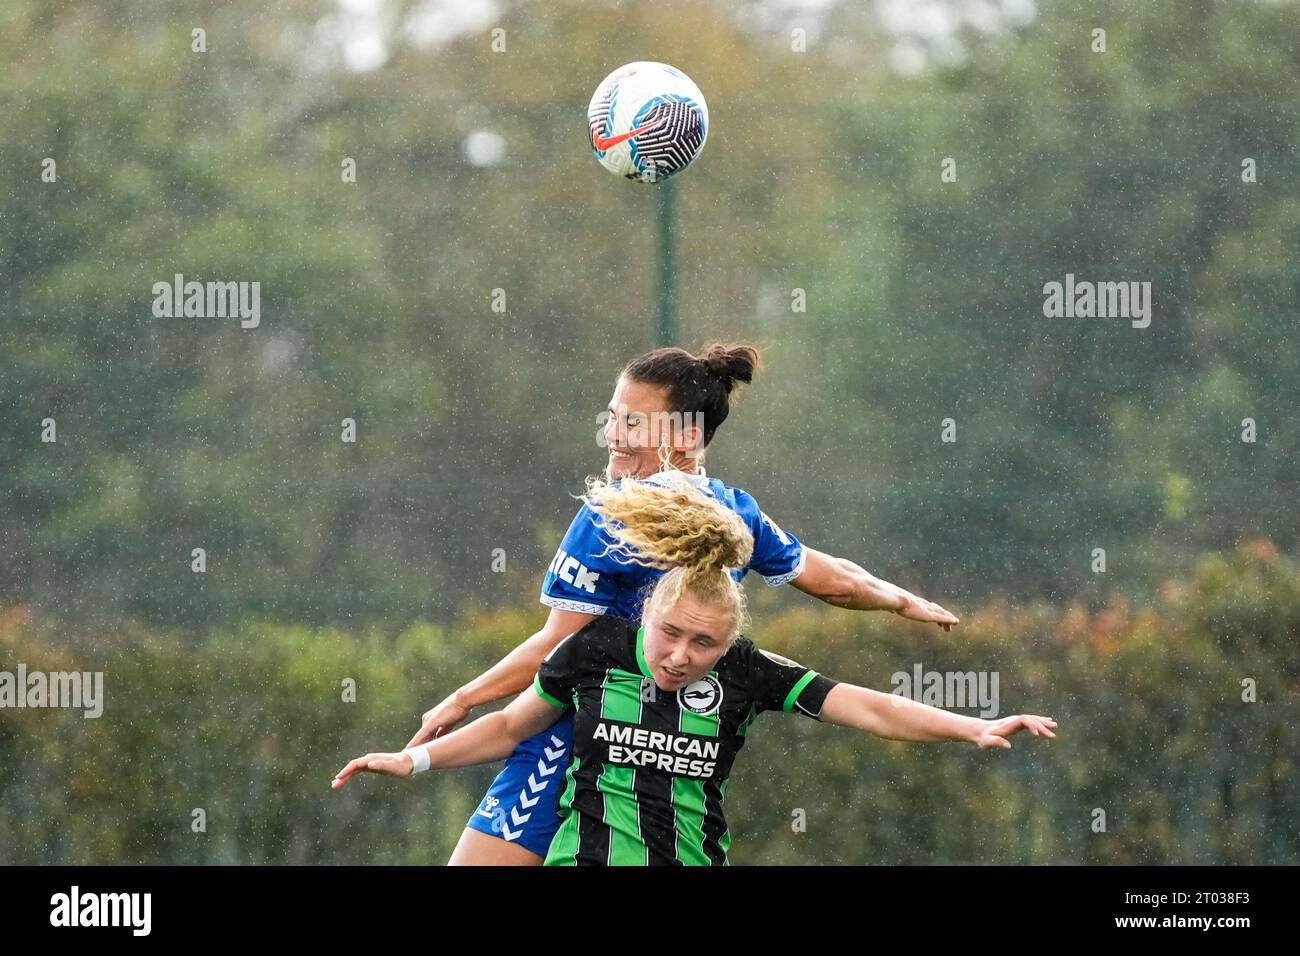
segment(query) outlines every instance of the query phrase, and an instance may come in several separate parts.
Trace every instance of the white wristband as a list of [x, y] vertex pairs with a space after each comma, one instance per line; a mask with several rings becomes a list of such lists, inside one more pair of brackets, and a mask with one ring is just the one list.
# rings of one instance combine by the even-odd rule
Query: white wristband
[[430, 767], [430, 757], [426, 746], [419, 746], [404, 750], [403, 753], [409, 756], [413, 763], [412, 775], [428, 770]]

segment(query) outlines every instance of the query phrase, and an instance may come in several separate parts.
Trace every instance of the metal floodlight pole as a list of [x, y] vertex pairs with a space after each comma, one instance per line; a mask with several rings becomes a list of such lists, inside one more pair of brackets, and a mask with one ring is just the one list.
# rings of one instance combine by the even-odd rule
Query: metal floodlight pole
[[675, 243], [675, 193], [673, 180], [667, 179], [654, 185], [657, 207], [657, 304], [656, 347], [668, 347], [678, 344], [678, 335], [676, 305], [676, 274], [674, 261]]

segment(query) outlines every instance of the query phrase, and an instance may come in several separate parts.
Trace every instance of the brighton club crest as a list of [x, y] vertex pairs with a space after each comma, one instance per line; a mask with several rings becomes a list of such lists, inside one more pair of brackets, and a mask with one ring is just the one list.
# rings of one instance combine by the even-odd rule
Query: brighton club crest
[[722, 688], [718, 680], [711, 674], [683, 688], [678, 691], [678, 701], [681, 708], [696, 714], [705, 715], [715, 713], [720, 707], [723, 696]]

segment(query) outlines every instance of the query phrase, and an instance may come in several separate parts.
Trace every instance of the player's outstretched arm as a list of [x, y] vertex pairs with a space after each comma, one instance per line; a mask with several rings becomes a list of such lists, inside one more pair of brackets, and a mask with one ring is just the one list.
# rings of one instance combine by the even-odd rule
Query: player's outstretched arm
[[791, 582], [794, 587], [835, 606], [853, 610], [888, 610], [908, 619], [936, 624], [948, 630], [960, 620], [941, 606], [876, 577], [855, 563], [814, 550], [805, 546], [805, 564], [803, 572]]
[[[428, 756], [430, 769], [464, 766], [500, 760], [510, 755], [522, 741], [546, 729], [559, 719], [565, 711], [548, 703], [531, 691], [526, 691], [502, 710], [479, 718], [465, 727], [442, 736], [430, 744], [421, 745]], [[352, 760], [338, 773], [330, 785], [334, 789], [341, 788], [354, 773], [371, 772], [398, 777], [410, 776], [414, 769], [414, 758], [405, 752], [393, 753], [372, 753]]]
[[983, 719], [956, 714], [894, 694], [888, 694], [840, 682], [827, 694], [819, 716], [822, 721], [860, 729], [884, 738], [918, 742], [963, 741], [974, 743], [982, 749], [993, 747], [1009, 749], [1011, 745], [1007, 738], [1021, 730], [1052, 738], [1057, 724], [1052, 718], [1035, 715], [1017, 715], [995, 719]]
[[494, 702], [523, 691], [529, 687], [543, 659], [567, 636], [579, 630], [594, 619], [595, 615], [552, 608], [544, 627], [515, 648], [493, 667], [454, 692], [441, 702], [423, 714], [421, 727], [406, 745], [410, 748], [436, 738], [450, 731], [467, 716], [472, 708]]

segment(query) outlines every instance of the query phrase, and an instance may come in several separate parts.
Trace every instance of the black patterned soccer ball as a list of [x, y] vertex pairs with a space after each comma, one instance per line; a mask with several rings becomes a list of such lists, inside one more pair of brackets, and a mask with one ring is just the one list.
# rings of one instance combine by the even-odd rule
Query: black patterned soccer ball
[[663, 63], [639, 61], [627, 64], [612, 72], [601, 82], [591, 100], [588, 112], [590, 140], [595, 158], [610, 172], [638, 182], [660, 182], [690, 165], [702, 151], [708, 131], [708, 109], [701, 91], [683, 72]]

